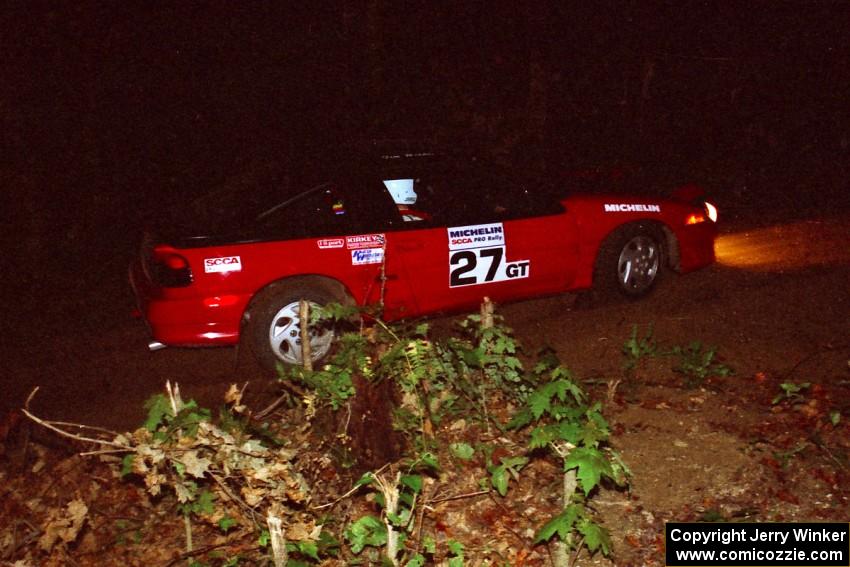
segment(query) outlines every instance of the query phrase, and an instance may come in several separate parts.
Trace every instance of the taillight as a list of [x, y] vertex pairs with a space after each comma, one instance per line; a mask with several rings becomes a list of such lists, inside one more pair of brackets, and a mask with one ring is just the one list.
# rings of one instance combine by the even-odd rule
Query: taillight
[[701, 213], [693, 213], [688, 216], [685, 221], [685, 225], [691, 225], [701, 223], [706, 221], [706, 216]]
[[192, 273], [187, 259], [183, 256], [173, 251], [158, 248], [154, 250], [151, 269], [151, 277], [155, 284], [165, 287], [186, 287], [192, 283]]
[[709, 220], [716, 223], [718, 218], [718, 209], [714, 204], [706, 200], [705, 192], [697, 185], [692, 184], [679, 187], [673, 192], [673, 198], [677, 200], [703, 209], [703, 214], [691, 214], [686, 219], [686, 224], [697, 224]]

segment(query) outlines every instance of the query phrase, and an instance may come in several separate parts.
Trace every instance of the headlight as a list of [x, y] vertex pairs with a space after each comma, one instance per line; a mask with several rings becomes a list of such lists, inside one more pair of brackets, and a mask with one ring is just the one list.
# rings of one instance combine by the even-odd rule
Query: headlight
[[711, 221], [717, 223], [718, 214], [717, 207], [707, 201], [703, 203], [706, 214]]

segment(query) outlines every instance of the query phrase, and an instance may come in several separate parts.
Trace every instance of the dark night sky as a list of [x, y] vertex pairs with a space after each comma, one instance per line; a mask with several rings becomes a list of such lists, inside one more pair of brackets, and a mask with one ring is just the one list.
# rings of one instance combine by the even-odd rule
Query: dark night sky
[[[13, 3], [0, 13], [0, 47], [3, 53], [0, 113], [5, 158], [0, 183], [11, 198], [17, 232], [4, 245], [26, 236], [28, 250], [37, 257], [46, 253], [46, 240], [76, 250], [84, 246], [102, 250], [130, 246], [142, 216], [164, 201], [178, 207], [184, 196], [204, 191], [260, 155], [271, 158], [305, 142], [319, 146], [354, 137], [421, 137], [500, 152], [521, 165], [541, 160], [549, 171], [584, 161], [651, 160], [724, 171], [723, 184], [798, 159], [801, 176], [807, 168], [838, 167], [847, 154], [850, 89], [850, 2], [682, 2], [540, 3], [517, 9], [490, 2], [389, 3], [373, 0], [355, 8], [341, 3]], [[103, 234], [103, 223], [121, 226], [121, 235]]]

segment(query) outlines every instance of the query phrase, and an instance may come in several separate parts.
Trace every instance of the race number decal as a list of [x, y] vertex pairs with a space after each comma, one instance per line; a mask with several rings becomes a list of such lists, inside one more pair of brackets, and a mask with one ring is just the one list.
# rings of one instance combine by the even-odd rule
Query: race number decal
[[506, 262], [506, 244], [503, 225], [499, 223], [448, 228], [449, 256], [449, 287], [456, 287], [483, 284], [520, 278], [527, 278], [529, 274], [530, 260]]

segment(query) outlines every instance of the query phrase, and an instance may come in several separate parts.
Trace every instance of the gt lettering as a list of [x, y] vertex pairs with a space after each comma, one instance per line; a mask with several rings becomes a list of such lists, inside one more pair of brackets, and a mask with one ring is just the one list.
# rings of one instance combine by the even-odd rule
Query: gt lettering
[[509, 263], [506, 267], [506, 274], [508, 278], [523, 278], [528, 277], [530, 261], [520, 261], [518, 262]]

